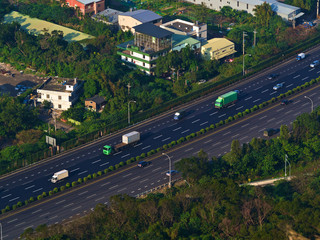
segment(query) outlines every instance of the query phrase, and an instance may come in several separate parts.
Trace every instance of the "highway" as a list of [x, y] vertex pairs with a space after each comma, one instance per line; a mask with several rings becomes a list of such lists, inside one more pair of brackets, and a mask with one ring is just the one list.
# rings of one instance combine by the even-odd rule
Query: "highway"
[[[260, 73], [249, 81], [245, 81], [233, 87], [228, 88], [186, 105], [187, 114], [185, 118], [180, 121], [173, 121], [173, 111], [169, 112], [146, 121], [113, 135], [64, 154], [56, 156], [51, 161], [43, 161], [42, 163], [26, 169], [22, 169], [8, 176], [0, 177], [0, 209], [4, 208], [8, 205], [13, 205], [19, 201], [23, 201], [31, 197], [35, 197], [45, 191], [47, 192], [55, 187], [59, 187], [67, 182], [75, 181], [90, 174], [107, 168], [110, 166], [129, 159], [156, 148], [206, 127], [225, 119], [229, 116], [233, 116], [239, 112], [270, 99], [320, 75], [320, 67], [316, 68], [310, 68], [309, 64], [320, 56], [320, 46], [307, 53], [307, 58], [301, 61], [297, 61], [293, 58], [287, 62], [265, 72]], [[110, 156], [104, 156], [102, 153], [102, 147], [107, 144], [115, 145], [121, 141], [121, 135], [134, 130], [141, 132], [141, 142], [135, 146]], [[236, 104], [225, 109], [214, 109], [214, 102], [219, 95], [234, 89], [242, 90], [239, 100]], [[69, 170], [70, 176], [67, 180], [57, 184], [52, 184], [50, 181], [51, 176], [56, 172], [64, 169]], [[283, 83], [284, 87], [275, 92], [272, 88], [276, 83]], [[267, 77], [270, 73], [276, 73], [280, 76], [272, 80], [268, 80]], [[222, 154], [226, 151], [224, 151], [218, 154]]]
[[[0, 221], [3, 227], [4, 239], [13, 239], [18, 237], [26, 228], [30, 227], [34, 228], [40, 224], [52, 224], [63, 221], [68, 221], [74, 217], [85, 214], [97, 204], [102, 203], [108, 204], [110, 196], [118, 194], [127, 194], [134, 196], [145, 191], [168, 181], [168, 177], [164, 175], [168, 168], [168, 161], [167, 157], [160, 155], [149, 158], [152, 162], [147, 168], [138, 168], [135, 164], [125, 167], [79, 187], [63, 193], [9, 213], [5, 215], [0, 215]], [[174, 163], [184, 157], [189, 157], [196, 154], [201, 149], [208, 153], [210, 157], [220, 155], [226, 153], [230, 148], [230, 144], [233, 139], [239, 139], [241, 143], [249, 142], [254, 137], [262, 137], [263, 130], [270, 127], [274, 128], [278, 128], [283, 124], [289, 124], [300, 114], [311, 111], [311, 104], [309, 100], [303, 97], [306, 95], [312, 98], [315, 107], [320, 105], [320, 86], [319, 84], [292, 97], [293, 102], [288, 105], [283, 106], [278, 103], [266, 109], [261, 110], [238, 121], [235, 121], [225, 126], [177, 147], [166, 152], [171, 158]]]

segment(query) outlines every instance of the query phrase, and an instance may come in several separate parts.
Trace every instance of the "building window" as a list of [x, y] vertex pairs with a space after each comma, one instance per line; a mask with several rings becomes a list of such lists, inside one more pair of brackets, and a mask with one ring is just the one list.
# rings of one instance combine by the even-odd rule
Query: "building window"
[[58, 108], [61, 109], [61, 104], [60, 105], [59, 103]]
[[248, 8], [248, 3], [247, 5], [247, 10]]
[[58, 96], [58, 99], [61, 100], [61, 96]]
[[143, 59], [145, 59], [145, 55], [143, 55]]
[[100, 4], [97, 4], [98, 9], [100, 6]]
[[219, 9], [221, 9], [221, 6], [219, 6]]
[[222, 2], [222, 0], [219, 1]]
[[209, 5], [212, 7], [212, 4]]
[[239, 7], [239, 1], [237, 1], [237, 7]]
[[50, 97], [49, 93], [48, 95], [47, 93], [46, 98], [49, 99]]
[[143, 66], [145, 66], [145, 63], [143, 63]]

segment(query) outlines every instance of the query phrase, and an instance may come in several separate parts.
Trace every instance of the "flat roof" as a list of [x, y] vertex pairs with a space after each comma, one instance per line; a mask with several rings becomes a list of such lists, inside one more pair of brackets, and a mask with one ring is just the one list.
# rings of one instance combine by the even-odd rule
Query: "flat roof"
[[99, 2], [103, 0], [76, 0], [79, 2], [85, 4], [85, 5], [90, 4], [94, 2]]
[[160, 27], [153, 25], [155, 24], [149, 23], [146, 23], [133, 27], [134, 28], [136, 32], [145, 34], [153, 37], [160, 38], [161, 38], [173, 35], [173, 33]]
[[41, 87], [38, 89], [40, 90], [58, 91], [59, 92], [71, 92], [65, 89], [67, 85], [72, 86], [77, 85], [75, 84], [79, 81], [78, 79], [75, 83], [75, 80], [73, 79], [57, 78], [53, 78], [50, 80], [45, 84]]
[[213, 51], [221, 49], [225, 47], [227, 47], [231, 45], [234, 45], [234, 43], [229, 40], [225, 38], [215, 38], [208, 40], [207, 43], [202, 46], [202, 47], [207, 48], [211, 48]]
[[173, 48], [180, 45], [185, 44], [192, 46], [193, 45], [200, 43], [200, 41], [191, 37], [183, 35], [173, 34], [172, 39], [172, 46]]
[[157, 20], [163, 18], [159, 15], [149, 10], [147, 10], [139, 9], [141, 10], [131, 11], [119, 14], [121, 16], [130, 16], [143, 23], [151, 22], [155, 20]]

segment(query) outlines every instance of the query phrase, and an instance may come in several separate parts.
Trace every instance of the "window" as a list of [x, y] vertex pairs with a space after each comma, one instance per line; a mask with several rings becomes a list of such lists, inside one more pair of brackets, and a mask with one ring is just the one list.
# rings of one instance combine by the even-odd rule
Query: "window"
[[60, 96], [58, 96], [58, 99], [61, 100], [63, 98]]
[[247, 10], [248, 8], [248, 3], [247, 5]]
[[145, 63], [143, 63], [143, 66], [145, 66]]
[[143, 59], [145, 59], [145, 55], [143, 55]]
[[209, 5], [212, 7], [212, 4]]
[[46, 98], [49, 99], [50, 97], [49, 93], [48, 95], [47, 93]]
[[219, 1], [222, 2], [222, 0]]
[[237, 7], [239, 7], [239, 1], [237, 1]]
[[61, 104], [59, 104], [58, 107], [59, 108], [61, 109]]

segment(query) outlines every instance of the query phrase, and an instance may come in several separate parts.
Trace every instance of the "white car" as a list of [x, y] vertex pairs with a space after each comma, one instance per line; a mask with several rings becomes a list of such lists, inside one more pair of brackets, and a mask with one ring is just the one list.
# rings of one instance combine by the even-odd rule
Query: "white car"
[[171, 173], [170, 171], [166, 172], [166, 175], [169, 176], [171, 175], [172, 176], [178, 173], [179, 172], [175, 170], [171, 170]]
[[278, 84], [273, 87], [273, 90], [278, 90], [283, 87], [283, 84], [281, 83]]
[[318, 60], [313, 61], [310, 65], [310, 67], [314, 68], [315, 67], [320, 64], [320, 61]]

